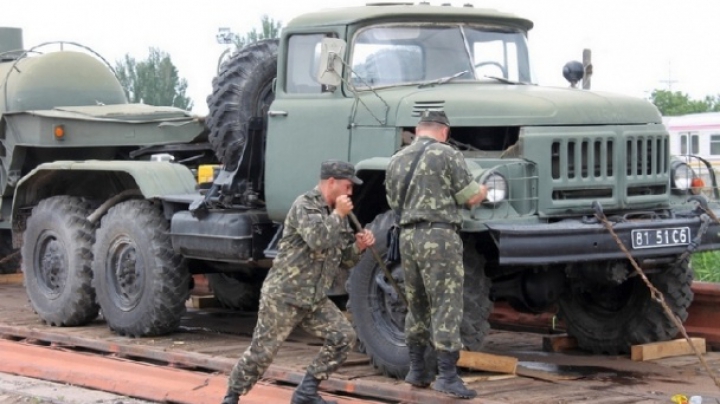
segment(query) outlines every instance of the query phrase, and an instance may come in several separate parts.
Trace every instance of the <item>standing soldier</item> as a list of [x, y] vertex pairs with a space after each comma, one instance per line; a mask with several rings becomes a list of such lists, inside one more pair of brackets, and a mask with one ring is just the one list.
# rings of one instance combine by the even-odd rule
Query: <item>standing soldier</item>
[[462, 261], [463, 243], [458, 234], [462, 221], [457, 205], [476, 205], [485, 198], [487, 190], [473, 179], [461, 153], [444, 143], [449, 137], [449, 121], [443, 111], [425, 111], [416, 128], [416, 138], [413, 143], [393, 156], [387, 170], [386, 189], [389, 205], [400, 218], [400, 250], [409, 307], [405, 325], [405, 335], [410, 357], [410, 371], [404, 381], [418, 387], [427, 387], [434, 377], [425, 369], [424, 354], [426, 347], [433, 343], [438, 355], [438, 376], [433, 388], [449, 395], [464, 398], [476, 397], [476, 391], [467, 389], [457, 373], [456, 365], [462, 345], [459, 331], [462, 318], [464, 269]]
[[342, 313], [326, 296], [339, 266], [348, 269], [356, 264], [362, 251], [374, 244], [374, 236], [369, 230], [363, 230], [354, 236], [346, 217], [353, 209], [351, 198], [354, 184], [359, 185], [363, 182], [357, 177], [352, 164], [340, 161], [327, 161], [321, 164], [321, 179], [319, 185], [296, 199], [287, 215], [277, 257], [263, 285], [257, 323], [251, 344], [234, 367], [229, 377], [228, 390], [221, 404], [238, 404], [240, 395], [246, 395], [270, 365], [280, 346], [297, 325], [313, 335], [324, 338], [325, 342], [319, 353], [307, 369], [307, 373], [293, 394], [291, 404], [317, 404], [328, 403], [317, 392], [320, 381], [326, 378], [344, 362], [356, 339], [352, 326]]

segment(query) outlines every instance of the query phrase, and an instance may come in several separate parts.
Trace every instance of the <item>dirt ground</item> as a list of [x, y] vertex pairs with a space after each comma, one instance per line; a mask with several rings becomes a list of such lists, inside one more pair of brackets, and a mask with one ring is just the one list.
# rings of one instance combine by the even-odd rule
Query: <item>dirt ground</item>
[[153, 404], [149, 402], [120, 396], [110, 393], [55, 383], [24, 377], [0, 373], [0, 404], [126, 404]]

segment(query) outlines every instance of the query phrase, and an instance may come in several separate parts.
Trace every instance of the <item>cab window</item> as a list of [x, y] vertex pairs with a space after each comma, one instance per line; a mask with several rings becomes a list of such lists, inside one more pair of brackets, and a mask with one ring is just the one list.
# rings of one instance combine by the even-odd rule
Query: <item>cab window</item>
[[285, 90], [288, 93], [321, 93], [322, 87], [316, 78], [319, 60], [321, 43], [322, 39], [328, 36], [327, 34], [298, 34], [290, 37], [289, 40]]

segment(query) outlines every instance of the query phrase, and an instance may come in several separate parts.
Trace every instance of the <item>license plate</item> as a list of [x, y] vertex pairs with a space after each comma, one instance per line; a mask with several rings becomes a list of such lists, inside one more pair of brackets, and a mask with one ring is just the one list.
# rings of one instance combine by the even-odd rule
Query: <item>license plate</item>
[[688, 245], [691, 240], [690, 227], [681, 227], [678, 228], [644, 229], [636, 229], [631, 231], [632, 241], [632, 245], [633, 249], [651, 248], [684, 245]]

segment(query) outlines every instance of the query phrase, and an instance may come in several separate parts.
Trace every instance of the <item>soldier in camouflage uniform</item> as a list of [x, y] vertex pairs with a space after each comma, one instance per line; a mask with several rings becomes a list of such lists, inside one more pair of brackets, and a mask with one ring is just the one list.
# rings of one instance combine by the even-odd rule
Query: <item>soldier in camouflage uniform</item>
[[352, 326], [343, 314], [326, 296], [339, 266], [348, 269], [356, 264], [362, 251], [375, 243], [373, 235], [368, 229], [354, 235], [346, 217], [353, 209], [351, 199], [353, 184], [361, 185], [362, 181], [356, 177], [352, 164], [339, 161], [327, 161], [321, 165], [321, 179], [319, 185], [296, 199], [287, 215], [277, 257], [263, 285], [257, 322], [251, 344], [234, 367], [229, 377], [228, 390], [222, 404], [237, 404], [240, 396], [247, 393], [263, 374], [272, 361], [280, 346], [297, 325], [312, 334], [324, 338], [325, 342], [318, 355], [307, 369], [307, 373], [293, 395], [291, 404], [328, 403], [317, 394], [318, 384], [343, 363], [356, 338]]
[[[462, 223], [462, 218], [458, 211], [458, 205], [473, 205], [481, 202], [486, 196], [486, 188], [474, 181], [461, 153], [445, 143], [449, 136], [449, 122], [444, 112], [428, 111], [421, 118], [416, 128], [416, 137], [413, 143], [393, 156], [387, 170], [386, 185], [387, 198], [391, 208], [400, 215], [400, 250], [405, 280], [406, 294], [409, 306], [405, 326], [405, 335], [410, 357], [410, 370], [405, 380], [416, 387], [427, 387], [434, 377], [425, 369], [424, 354], [426, 347], [433, 345], [438, 354], [438, 378], [432, 388], [450, 395], [463, 398], [475, 398], [476, 392], [466, 388], [457, 373], [456, 365], [462, 345], [459, 331], [462, 318], [464, 269], [462, 260], [463, 244], [458, 232]], [[420, 155], [406, 190], [404, 201], [400, 200], [413, 160]]]

